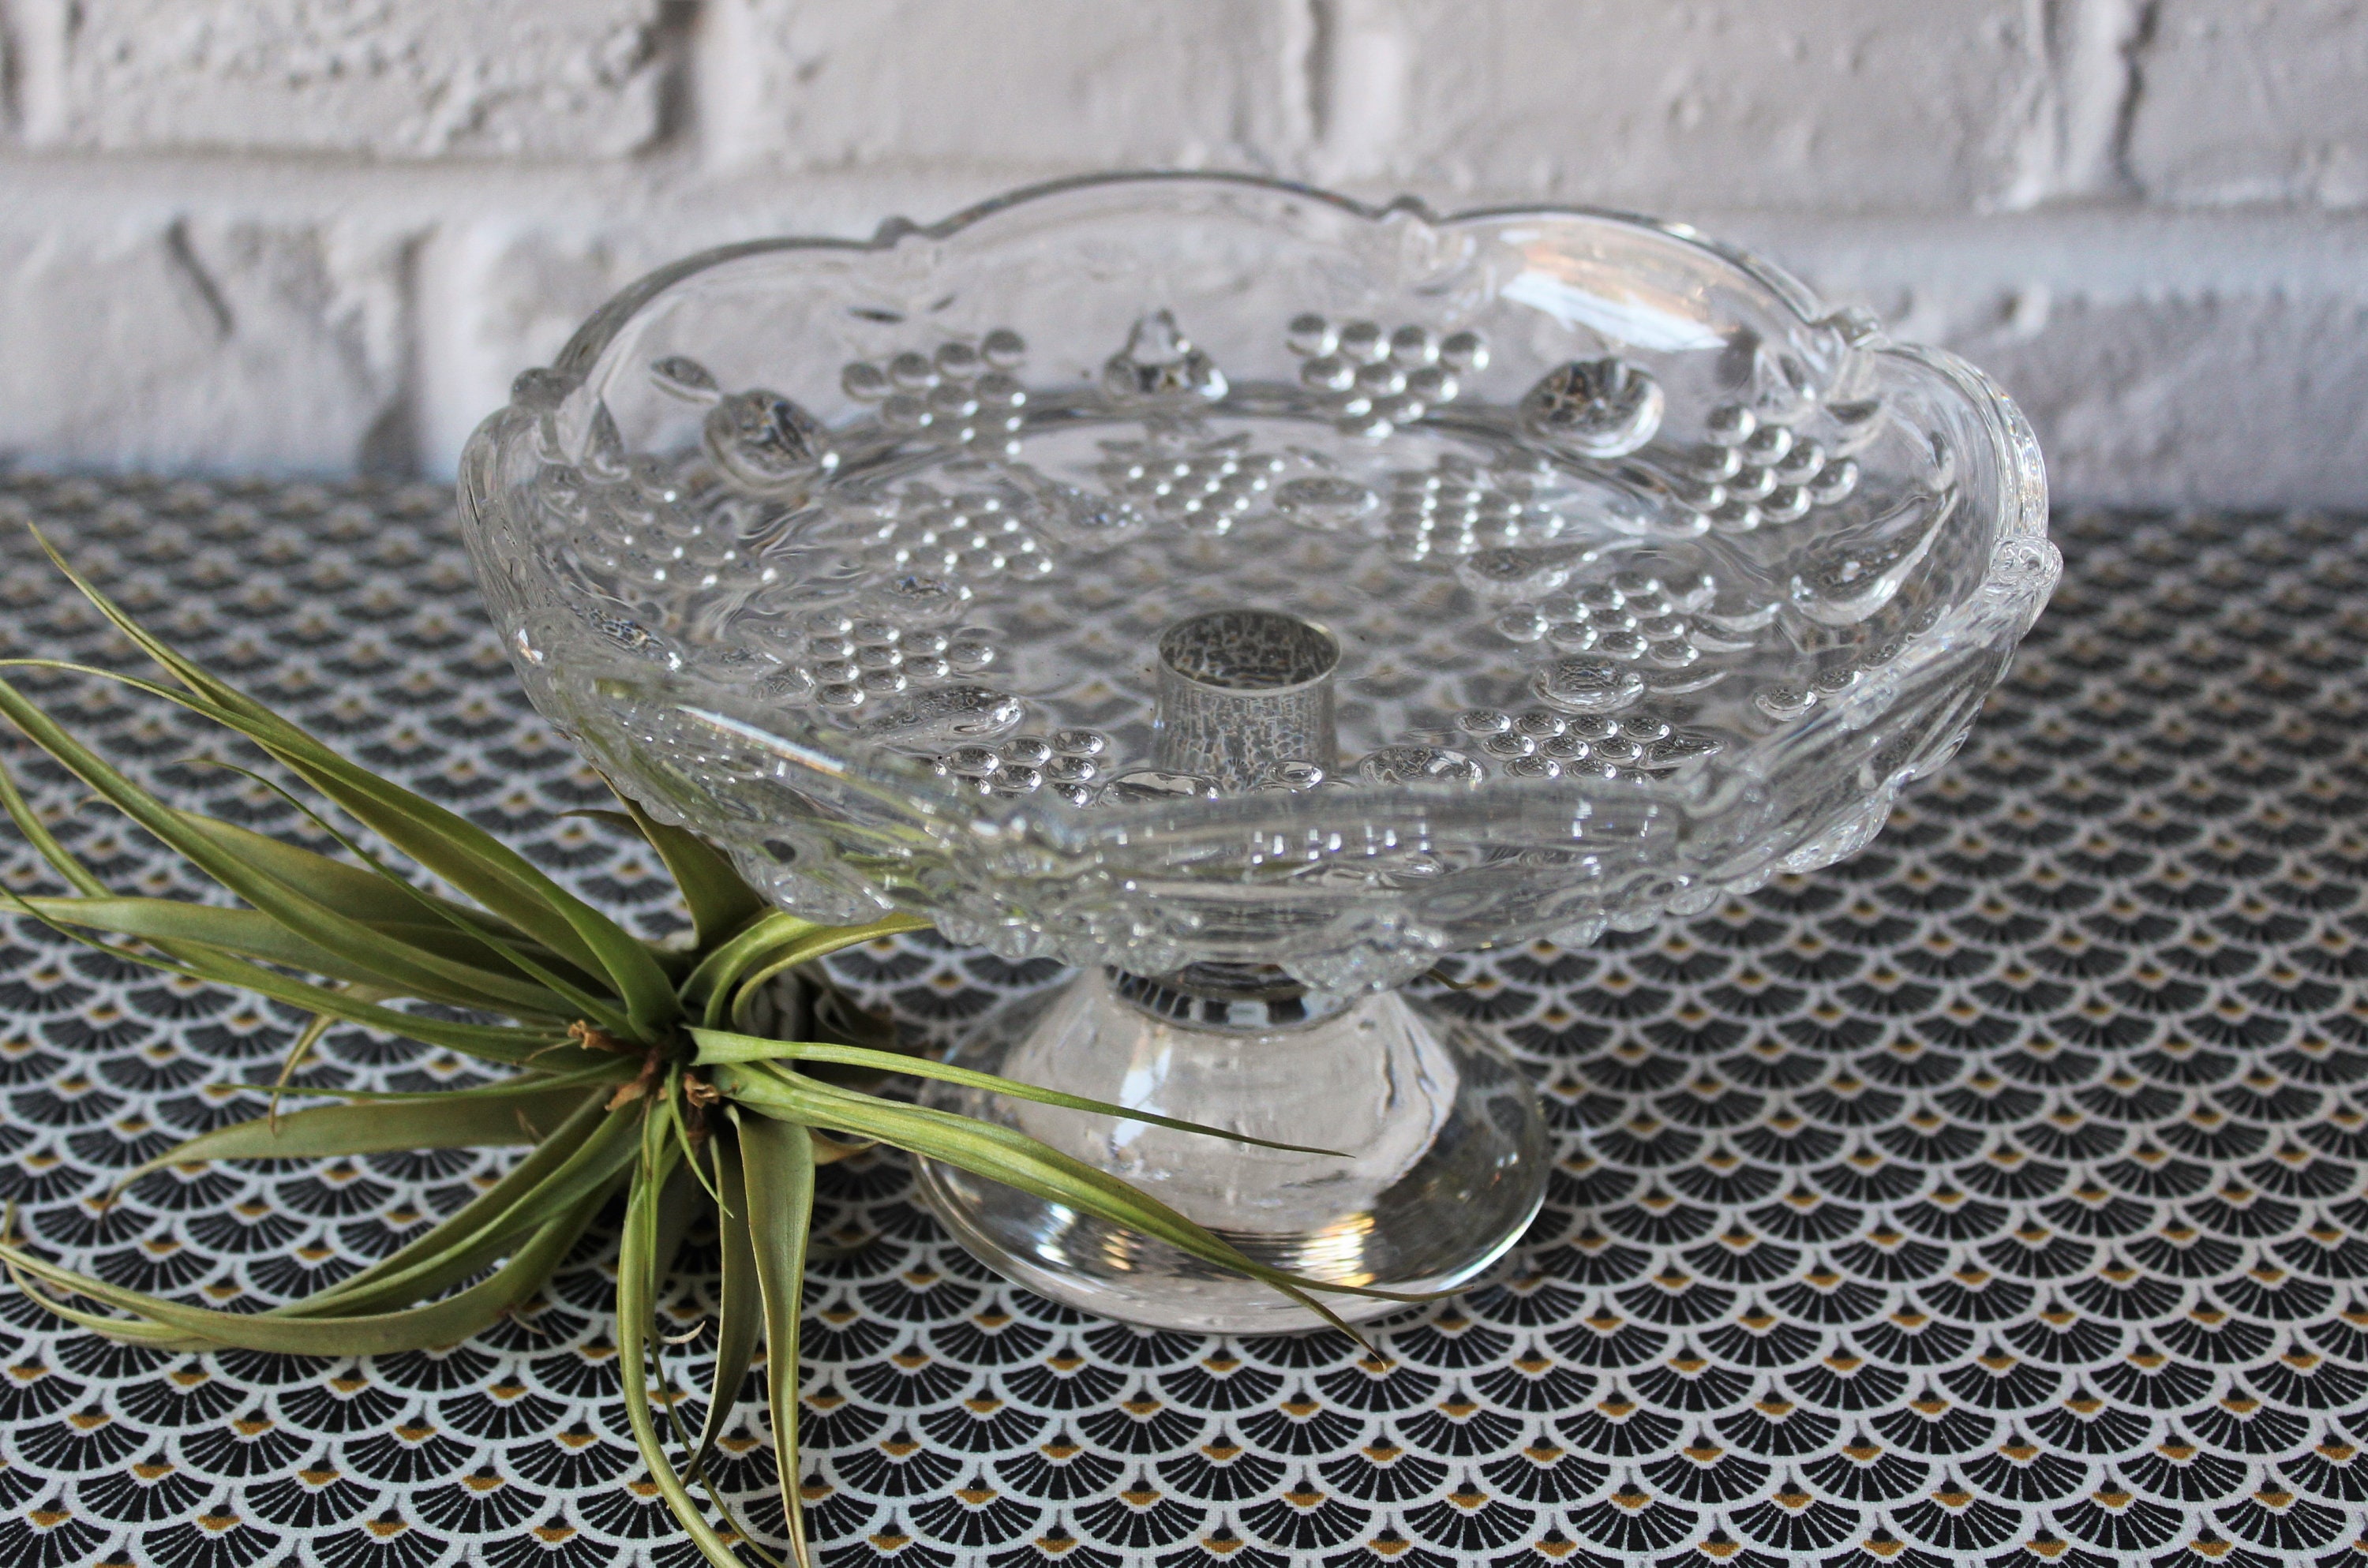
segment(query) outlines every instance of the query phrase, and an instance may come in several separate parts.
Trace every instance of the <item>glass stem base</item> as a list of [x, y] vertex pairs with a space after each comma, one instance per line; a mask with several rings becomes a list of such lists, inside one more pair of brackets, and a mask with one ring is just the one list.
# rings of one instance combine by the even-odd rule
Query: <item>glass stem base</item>
[[[1396, 992], [1363, 996], [1324, 1017], [1282, 1027], [1212, 1028], [1157, 1015], [1121, 993], [1140, 988], [1094, 970], [1051, 992], [1020, 1000], [986, 1019], [949, 1058], [962, 1066], [1255, 1137], [1342, 1152], [1296, 1153], [1001, 1097], [935, 1082], [923, 1103], [1016, 1128], [1171, 1205], [1259, 1262], [1318, 1280], [1411, 1293], [1450, 1290], [1477, 1278], [1512, 1245], [1541, 1206], [1549, 1146], [1535, 1091], [1508, 1052], [1475, 1027], [1439, 1016]], [[1102, 1316], [1182, 1330], [1267, 1334], [1322, 1327], [1320, 1317], [1272, 1289], [1104, 1220], [928, 1160], [918, 1163], [922, 1195], [966, 1248], [1006, 1277], [1052, 1300]], [[1325, 1302], [1350, 1322], [1406, 1310], [1392, 1301], [1326, 1292]]]

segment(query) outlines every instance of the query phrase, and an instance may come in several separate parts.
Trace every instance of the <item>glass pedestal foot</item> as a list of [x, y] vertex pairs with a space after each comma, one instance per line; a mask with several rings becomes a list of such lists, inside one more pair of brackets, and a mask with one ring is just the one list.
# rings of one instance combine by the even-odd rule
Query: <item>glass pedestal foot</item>
[[[1293, 1153], [930, 1084], [924, 1104], [1002, 1121], [1152, 1194], [1261, 1262], [1317, 1279], [1411, 1292], [1449, 1290], [1479, 1278], [1513, 1244], [1543, 1202], [1548, 1139], [1533, 1089], [1511, 1056], [1475, 1028], [1443, 1017], [1396, 993], [1362, 996], [1310, 1020], [1308, 999], [1229, 999], [1092, 970], [1049, 994], [1023, 999], [986, 1019], [949, 1059], [962, 1066], [1242, 1133], [1344, 1152], [1341, 1155]], [[967, 1248], [1006, 1277], [1048, 1298], [1099, 1315], [1176, 1329], [1265, 1334], [1321, 1327], [1321, 1318], [1276, 1291], [1103, 1220], [926, 1160], [918, 1179], [925, 1199]], [[1392, 1301], [1329, 1293], [1322, 1299], [1349, 1322], [1406, 1310]]]

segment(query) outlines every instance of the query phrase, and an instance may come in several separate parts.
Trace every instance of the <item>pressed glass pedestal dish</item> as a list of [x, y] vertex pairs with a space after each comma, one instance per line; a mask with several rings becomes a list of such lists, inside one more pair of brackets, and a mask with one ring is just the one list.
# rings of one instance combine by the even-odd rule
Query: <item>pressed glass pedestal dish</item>
[[[840, 923], [905, 909], [1007, 959], [1079, 965], [1069, 987], [980, 1026], [955, 1060], [1036, 1083], [1338, 1154], [1292, 1154], [939, 1089], [934, 1103], [1001, 1118], [1161, 1197], [1263, 1259], [1342, 1284], [1427, 1291], [1470, 1280], [1511, 1244], [1540, 1200], [1546, 1145], [1533, 1095], [1482, 1031], [1437, 1020], [1394, 989], [1459, 948], [1638, 927], [1851, 853], [1874, 835], [1899, 790], [1951, 756], [2056, 578], [2039, 453], [2021, 415], [1983, 376], [1684, 228], [1563, 209], [1433, 216], [1251, 179], [1142, 176], [1022, 192], [927, 230], [893, 222], [869, 242], [783, 239], [694, 256], [627, 290], [481, 428], [463, 461], [463, 516], [487, 597], [534, 703], [652, 812], [712, 835], [782, 908]], [[1313, 1321], [1281, 1297], [1058, 1206], [933, 1166], [923, 1187], [963, 1243], [1033, 1290], [1107, 1315], [1194, 1327], [1272, 1331]]]

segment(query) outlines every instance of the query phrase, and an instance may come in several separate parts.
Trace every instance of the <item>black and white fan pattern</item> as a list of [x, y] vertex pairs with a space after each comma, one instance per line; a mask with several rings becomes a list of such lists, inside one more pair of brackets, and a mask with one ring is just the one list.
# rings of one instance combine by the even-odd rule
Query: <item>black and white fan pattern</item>
[[[1563, 1142], [1548, 1209], [1503, 1279], [1388, 1328], [1386, 1365], [1339, 1338], [1204, 1339], [1088, 1322], [995, 1279], [946, 1241], [886, 1158], [828, 1169], [830, 1257], [816, 1267], [805, 1330], [804, 1494], [825, 1562], [851, 1565], [1829, 1564], [1833, 1567], [2368, 1564], [2368, 531], [2340, 518], [2067, 517], [2066, 583], [1964, 755], [1850, 863], [1584, 952], [1533, 947], [1456, 960], [1437, 1002], [1500, 1028], [1534, 1070]], [[0, 1292], [0, 1563], [191, 1568], [565, 1568], [691, 1562], [625, 1436], [608, 1309], [612, 1234], [597, 1234], [534, 1310], [450, 1350], [334, 1363], [259, 1355], [165, 1356], [109, 1346]], [[660, 867], [579, 816], [604, 790], [524, 705], [483, 620], [440, 489], [181, 484], [17, 476], [0, 482], [0, 651], [117, 662], [130, 653], [43, 564], [20, 522], [37, 521], [153, 625], [368, 762], [462, 810], [655, 933], [676, 920]], [[116, 1176], [186, 1135], [257, 1112], [299, 1021], [241, 995], [158, 978], [17, 920], [0, 926], [0, 1191], [38, 1245], [120, 1283], [235, 1308], [290, 1298], [386, 1252], [469, 1197], [506, 1156], [457, 1153], [157, 1172], [103, 1207]], [[221, 744], [172, 711], [85, 680], [17, 677], [161, 789], [273, 832], [305, 830], [282, 801], [198, 759]], [[916, 1031], [945, 1033], [1053, 974], [921, 938], [845, 954], [838, 971]], [[9, 737], [9, 758], [77, 850], [122, 887], [175, 896], [201, 891]], [[330, 1034], [304, 1081], [404, 1087], [468, 1081], [473, 1069], [438, 1053], [349, 1031]], [[751, 1386], [716, 1481], [760, 1537], [778, 1533], [771, 1449]], [[696, 1237], [669, 1327], [694, 1335], [712, 1298]], [[677, 1387], [702, 1391], [712, 1338], [673, 1351]], [[28, 891], [38, 865], [11, 841], [0, 875]]]

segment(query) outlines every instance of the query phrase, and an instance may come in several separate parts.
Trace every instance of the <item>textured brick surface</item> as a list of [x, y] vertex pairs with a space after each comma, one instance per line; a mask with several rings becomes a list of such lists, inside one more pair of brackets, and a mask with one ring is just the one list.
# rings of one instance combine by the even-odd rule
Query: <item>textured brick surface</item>
[[[1822, 4], [1638, 6], [1615, 0], [1397, 0], [1343, 11], [1332, 85], [1345, 105], [1397, 103], [1395, 143], [1369, 147], [1374, 170], [1458, 188], [1515, 188], [1577, 199], [1650, 205], [1805, 205], [1832, 208], [1964, 208], [2012, 186], [2047, 64], [2024, 6], [2004, 0], [1900, 6], [1890, 0], [1825, 0]], [[1395, 71], [1404, 79], [1392, 85], [1359, 78]], [[1343, 165], [1356, 167], [1359, 150], [1341, 148]], [[1395, 48], [1370, 41], [1396, 33]]]
[[2137, 504], [2180, 505], [2204, 501], [2259, 507], [2294, 503], [2352, 504], [2368, 495], [2368, 301], [2334, 299], [2297, 301], [2273, 296], [2237, 299], [2179, 296], [2131, 300], [2053, 301], [2044, 318], [1968, 335], [1955, 346], [2001, 381], [2041, 430], [2053, 484], [2066, 495], [2110, 494]]
[[[635, 229], [603, 233], [556, 228], [485, 225], [444, 236], [434, 256], [438, 331], [422, 407], [422, 439], [439, 469], [455, 460], [467, 436], [483, 416], [505, 401], [511, 381], [522, 368], [550, 363], [584, 319], [633, 278], [669, 258]], [[678, 248], [693, 248], [709, 241], [701, 234]]]
[[2353, 0], [2165, 0], [2145, 56], [2141, 91], [2133, 117], [2129, 153], [2132, 172], [2150, 195], [2180, 202], [2307, 201], [2353, 208], [2368, 202], [2368, 8]]
[[863, 234], [890, 214], [929, 220], [1022, 182], [1120, 165], [1258, 169], [1383, 199], [1409, 189], [1445, 208], [1537, 199], [1592, 201], [1685, 218], [1762, 249], [1838, 299], [1873, 303], [1910, 335], [1959, 346], [2029, 403], [2065, 494], [2081, 500], [2368, 501], [2358, 437], [2368, 294], [2368, 7], [2362, 0], [1757, 0], [1621, 6], [1603, 0], [1170, 0], [1131, 6], [1043, 0], [1, 0], [0, 459], [219, 471], [403, 465], [446, 472], [469, 428], [606, 294], [649, 266], [710, 244], [781, 231]]
[[13, 452], [48, 462], [201, 472], [336, 472], [409, 466], [416, 449], [402, 387], [409, 331], [405, 282], [411, 237], [350, 222], [320, 226], [156, 217], [23, 222], [0, 215], [0, 431]]
[[802, 167], [927, 162], [1060, 167], [1243, 163], [1289, 137], [1300, 86], [1291, 45], [1300, 8], [1267, 0], [1199, 0], [1188, 5], [1113, 6], [1102, 0], [870, 0], [865, 4], [814, 5], [808, 0], [712, 0], [701, 77], [714, 92], [714, 133], [724, 158], [767, 157]]
[[233, 5], [175, 0], [74, 0], [74, 4], [26, 8], [32, 25], [63, 28], [63, 77], [50, 125], [32, 128], [72, 145], [108, 148], [207, 147], [359, 153], [378, 156], [612, 156], [648, 144], [659, 128], [659, 0], [238, 0]]

